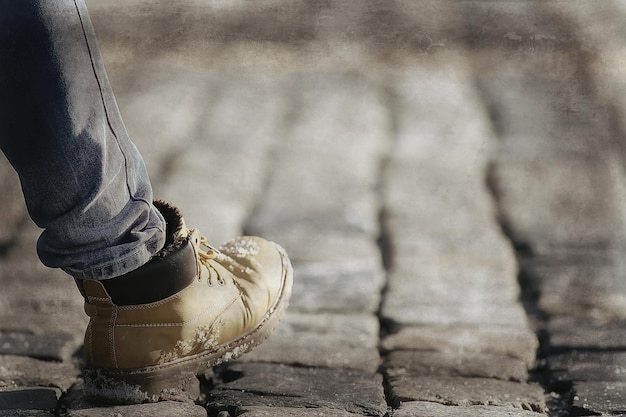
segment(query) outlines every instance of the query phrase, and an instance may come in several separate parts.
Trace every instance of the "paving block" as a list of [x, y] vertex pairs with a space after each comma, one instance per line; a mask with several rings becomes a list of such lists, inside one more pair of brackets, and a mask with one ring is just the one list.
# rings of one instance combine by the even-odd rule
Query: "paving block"
[[547, 325], [547, 331], [550, 336], [549, 340], [551, 348], [557, 349], [600, 350], [604, 350], [609, 351], [623, 349], [626, 345], [626, 321], [622, 320], [608, 320], [600, 318], [586, 317], [558, 316], [550, 319]]
[[352, 417], [361, 416], [361, 414], [355, 414], [335, 409], [319, 407], [311, 408], [279, 407], [247, 406], [237, 407], [236, 414], [238, 416], [242, 415], [246, 417], [322, 417], [326, 416], [345, 417]]
[[5, 415], [12, 416], [35, 416], [40, 417], [51, 415], [55, 415], [58, 400], [61, 394], [60, 390], [54, 388], [32, 387], [21, 387], [17, 389], [4, 390], [0, 389], [0, 412], [4, 417]]
[[392, 161], [434, 162], [449, 167], [453, 167], [474, 175], [479, 174], [490, 154], [490, 150], [494, 140], [488, 115], [485, 111], [481, 98], [475, 88], [470, 64], [465, 55], [457, 52], [443, 53], [428, 60], [416, 58], [407, 71], [400, 72], [391, 78], [394, 97], [394, 127], [396, 138], [391, 154]]
[[378, 205], [374, 188], [380, 163], [384, 155], [384, 147], [389, 139], [387, 132], [387, 121], [379, 89], [360, 79], [348, 76], [329, 74], [314, 75], [295, 81], [291, 90], [296, 98], [285, 140], [278, 145], [272, 160], [273, 174], [269, 180], [268, 186], [249, 223], [249, 228], [262, 236], [273, 230], [290, 229], [297, 225], [309, 225], [317, 229], [337, 230], [348, 233], [362, 231], [376, 237], [378, 233]]
[[445, 405], [432, 402], [415, 401], [402, 403], [397, 410], [394, 410], [394, 417], [489, 417], [538, 417], [543, 416], [546, 414], [529, 411], [505, 407], [476, 405], [472, 406], [461, 406]]
[[24, 222], [29, 221], [20, 184], [19, 178], [3, 154], [0, 157], [0, 193], [3, 197], [2, 204], [2, 208], [3, 214], [0, 220], [0, 248], [4, 247], [13, 243], [16, 239], [21, 226]]
[[534, 366], [536, 352], [539, 344], [536, 336], [529, 328], [525, 328], [479, 325], [452, 325], [450, 326], [409, 326], [403, 327], [397, 332], [386, 336], [381, 343], [383, 349], [387, 351], [402, 350], [408, 350], [435, 351], [454, 354], [473, 353], [481, 353], [496, 356], [515, 358], [523, 361], [528, 368]]
[[[327, 264], [334, 265], [339, 269], [368, 270], [381, 271], [382, 256], [380, 248], [373, 237], [365, 233], [342, 233], [338, 231], [327, 231], [301, 225], [287, 230], [272, 230], [263, 234], [266, 238], [277, 242], [287, 250], [292, 263], [299, 265], [304, 269], [313, 268]], [[329, 271], [334, 267], [328, 266]]]
[[589, 351], [573, 350], [565, 353], [551, 355], [546, 358], [550, 372], [550, 376], [561, 381], [583, 381], [587, 382], [591, 381], [608, 382], [626, 382], [626, 351]]
[[[335, 231], [346, 233], [366, 233], [375, 238], [378, 234], [378, 200], [373, 188], [377, 172], [377, 161], [370, 157], [365, 159], [348, 153], [350, 149], [344, 149], [342, 153], [329, 153], [322, 151], [299, 150], [292, 152], [283, 149], [277, 160], [272, 164], [273, 172], [269, 185], [251, 219], [248, 228], [264, 236], [274, 230], [291, 229], [305, 225], [318, 230]], [[360, 175], [361, 170], [367, 171]]]
[[620, 163], [617, 158], [610, 157], [602, 158], [596, 155], [574, 156], [562, 156], [527, 158], [519, 158], [498, 162], [495, 167], [493, 181], [505, 221], [510, 230], [514, 241], [528, 244], [536, 254], [549, 253], [556, 248], [605, 248], [622, 240], [620, 233], [624, 219], [623, 203], [624, 199], [619, 181]]
[[0, 293], [0, 331], [24, 334], [32, 333], [41, 339], [47, 334], [53, 334], [51, 346], [55, 346], [54, 337], [57, 341], [56, 346], [61, 347], [60, 343], [62, 338], [69, 344], [69, 335], [73, 336], [73, 347], [56, 353], [61, 355], [78, 347], [81, 343], [88, 319], [83, 310], [83, 300], [72, 278], [60, 270], [48, 268], [42, 265], [35, 253], [35, 242], [38, 231], [32, 233], [36, 226], [30, 225], [20, 235], [18, 245], [0, 265], [0, 277], [2, 277], [3, 289]]
[[[549, 155], [564, 154], [596, 154], [598, 149], [609, 150], [614, 144], [615, 130], [611, 128], [609, 107], [589, 98], [587, 81], [580, 73], [580, 55], [577, 48], [573, 47], [568, 50], [539, 49], [527, 54], [521, 49], [502, 60], [502, 51], [482, 50], [475, 56], [478, 84], [491, 114], [495, 129], [500, 139], [500, 153], [513, 158], [524, 156], [542, 159]], [[531, 41], [527, 46], [534, 48]]]
[[353, 315], [331, 314], [301, 314], [288, 311], [284, 318], [271, 337], [260, 346], [238, 360], [248, 362], [268, 362], [299, 366], [359, 369], [373, 373], [377, 371], [380, 360], [378, 349], [378, 340], [379, 326], [378, 319], [372, 314]]
[[[506, 240], [501, 231], [494, 223], [484, 224], [484, 227], [471, 232], [460, 227], [456, 228], [452, 227], [460, 218], [454, 218], [454, 213], [442, 211], [438, 219], [426, 223], [425, 218], [420, 219], [413, 216], [401, 216], [385, 215], [383, 220], [385, 235], [389, 238], [392, 248], [392, 256], [411, 256], [415, 254], [437, 256], [447, 255], [452, 256], [464, 256], [477, 259], [487, 259], [491, 263], [515, 263], [515, 259], [510, 241]], [[461, 211], [461, 206], [455, 210]]]
[[399, 375], [387, 379], [394, 408], [402, 403], [410, 401], [428, 401], [441, 404], [462, 406], [481, 405], [488, 405], [503, 406], [539, 412], [544, 412], [545, 408], [544, 392], [542, 388], [537, 385], [482, 378], [442, 377], [419, 377], [408, 375]]
[[113, 416], [134, 417], [174, 416], [207, 417], [207, 411], [203, 407], [191, 403], [167, 401], [167, 402], [121, 406], [98, 406], [94, 405], [88, 408], [82, 408], [78, 409], [70, 408], [67, 412], [67, 417], [109, 417]]
[[345, 264], [319, 263], [321, 264], [294, 265], [294, 287], [290, 305], [293, 310], [310, 313], [323, 312], [350, 313], [374, 313], [380, 305], [380, 293], [384, 280], [381, 264], [372, 270], [363, 269], [363, 265]]
[[382, 308], [382, 316], [400, 325], [415, 325], [424, 324], [445, 326], [454, 324], [493, 325], [516, 327], [523, 327], [527, 325], [526, 315], [517, 299], [516, 273], [512, 270], [467, 259], [441, 256], [435, 259], [405, 258], [390, 270], [388, 286]]
[[573, 400], [572, 406], [583, 412], [596, 413], [591, 415], [614, 416], [621, 416], [626, 415], [626, 382], [600, 381], [580, 381], [574, 383], [575, 396]]
[[447, 167], [432, 161], [400, 161], [390, 161], [384, 173], [383, 188], [383, 220], [386, 233], [393, 242], [394, 250], [400, 252], [433, 252], [437, 249], [442, 252], [458, 252], [497, 259], [511, 257], [505, 250], [510, 246], [502, 235], [493, 200], [487, 189], [484, 178], [486, 174], [482, 168], [469, 169], [464, 165], [457, 167]]
[[450, 303], [444, 300], [435, 300], [426, 303], [416, 304], [411, 299], [410, 294], [390, 292], [385, 297], [382, 309], [382, 317], [399, 326], [419, 326], [423, 325], [436, 326], [453, 326], [458, 325], [481, 326], [499, 326], [524, 328], [527, 324], [527, 319], [522, 306], [502, 303], [492, 303], [488, 300], [472, 300], [459, 304], [454, 300]]
[[229, 382], [217, 384], [210, 392], [207, 405], [209, 410], [248, 406], [264, 406], [298, 408], [327, 408], [367, 416], [383, 416], [387, 409], [382, 383], [382, 375], [358, 370], [292, 367], [283, 365], [247, 363], [249, 364], [229, 364], [226, 370], [222, 370], [221, 377]]
[[517, 264], [514, 258], [509, 259], [509, 263], [494, 261], [487, 258], [474, 258], [470, 256], [441, 254], [432, 256], [417, 254], [410, 256], [396, 256], [392, 258], [392, 264], [388, 276], [388, 287], [386, 297], [391, 301], [396, 297], [402, 297], [402, 294], [413, 299], [416, 304], [427, 303], [448, 302], [458, 304], [477, 304], [481, 303], [516, 304], [519, 297], [519, 285], [517, 281]]
[[56, 387], [65, 392], [76, 382], [80, 371], [77, 365], [73, 363], [63, 362], [44, 361], [32, 358], [22, 356], [0, 355], [0, 386], [9, 386], [30, 387], [35, 386], [52, 387]]
[[508, 357], [497, 356], [478, 353], [461, 353], [418, 351], [394, 351], [387, 356], [384, 363], [385, 374], [392, 378], [399, 376], [409, 375], [415, 377], [447, 376], [452, 377], [481, 378], [497, 379], [506, 381], [525, 382], [528, 378], [527, 366], [521, 360]]
[[566, 47], [571, 47], [571, 40], [563, 36], [561, 22], [555, 19], [550, 19], [535, 3], [489, 0], [478, 2], [455, 2], [457, 13], [464, 18], [463, 26], [466, 31], [463, 39], [472, 47], [479, 48], [501, 48], [501, 54], [505, 51], [523, 51], [527, 53], [534, 51], [546, 49], [550, 50], [555, 49], [560, 50]]
[[0, 355], [20, 355], [43, 359], [62, 361], [68, 359], [73, 352], [74, 344], [74, 335], [62, 333], [58, 334], [50, 333], [39, 335], [28, 332], [20, 332], [16, 331], [4, 332], [0, 331]]
[[263, 236], [278, 243], [286, 249], [294, 267], [294, 286], [289, 310], [309, 313], [324, 312], [355, 313], [372, 313], [378, 310], [380, 303], [380, 295], [385, 279], [381, 252], [375, 240], [363, 233], [351, 234], [343, 234], [336, 231], [327, 232], [304, 227], [298, 227], [291, 230], [274, 231]]
[[523, 267], [527, 281], [539, 295], [538, 306], [547, 314], [551, 316], [566, 315], [577, 317], [591, 316], [598, 318], [617, 319], [626, 318], [626, 283], [621, 272], [624, 267], [621, 251], [564, 250], [560, 253], [541, 257], [535, 257], [524, 263]]

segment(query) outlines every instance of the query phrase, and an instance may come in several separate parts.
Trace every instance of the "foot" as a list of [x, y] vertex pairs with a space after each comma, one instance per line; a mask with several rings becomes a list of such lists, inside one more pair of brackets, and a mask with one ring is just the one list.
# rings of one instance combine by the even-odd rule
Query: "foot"
[[195, 374], [222, 362], [236, 358], [264, 341], [278, 323], [288, 303], [292, 284], [292, 269], [285, 251], [275, 244], [256, 237], [242, 237], [224, 244], [219, 250], [209, 246], [196, 230], [187, 229], [181, 214], [175, 207], [163, 202], [155, 202], [168, 224], [168, 242], [163, 250], [149, 262], [137, 270], [123, 276], [104, 281], [88, 280], [79, 281], [79, 287], [85, 297], [85, 310], [91, 319], [86, 332], [84, 346], [86, 361], [84, 392], [88, 398], [109, 403], [139, 403], [180, 398], [189, 385], [196, 383]]

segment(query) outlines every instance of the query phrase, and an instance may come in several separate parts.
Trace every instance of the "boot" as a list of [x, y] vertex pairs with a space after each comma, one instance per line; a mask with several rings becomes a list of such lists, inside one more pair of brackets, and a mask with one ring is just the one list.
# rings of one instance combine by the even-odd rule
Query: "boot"
[[264, 341], [278, 323], [288, 303], [292, 285], [292, 269], [285, 251], [275, 244], [256, 237], [241, 237], [224, 244], [219, 250], [209, 246], [196, 230], [187, 229], [181, 213], [169, 203], [156, 201], [155, 205], [166, 219], [168, 240], [164, 249], [145, 265], [125, 275], [107, 280], [79, 280], [78, 285], [85, 298], [85, 311], [90, 317], [84, 343], [86, 366], [84, 374], [84, 392], [89, 399], [107, 403], [128, 404], [181, 398], [191, 384], [197, 384], [195, 374], [222, 362], [236, 358]]

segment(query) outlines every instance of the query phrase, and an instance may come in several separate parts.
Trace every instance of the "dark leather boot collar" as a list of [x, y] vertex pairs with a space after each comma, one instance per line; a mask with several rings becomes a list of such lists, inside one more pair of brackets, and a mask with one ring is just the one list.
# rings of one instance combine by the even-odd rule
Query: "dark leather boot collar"
[[[180, 246], [163, 257], [156, 256], [143, 266], [131, 272], [121, 276], [101, 281], [114, 304], [119, 306], [126, 305], [146, 304], [159, 301], [177, 293], [191, 284], [197, 276], [197, 264], [195, 252], [188, 237]], [[81, 280], [76, 281], [81, 292], [85, 297], [85, 292]]]

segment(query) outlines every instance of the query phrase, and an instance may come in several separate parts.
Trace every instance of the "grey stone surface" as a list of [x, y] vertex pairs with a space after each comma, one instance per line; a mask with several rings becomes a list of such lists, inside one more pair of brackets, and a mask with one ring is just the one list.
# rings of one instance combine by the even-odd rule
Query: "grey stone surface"
[[528, 378], [527, 366], [521, 360], [517, 359], [475, 353], [451, 353], [420, 351], [394, 351], [384, 360], [385, 374], [392, 378], [402, 376], [422, 377], [439, 376], [498, 379], [508, 381], [525, 382]]
[[295, 280], [291, 304], [293, 310], [309, 313], [321, 312], [354, 313], [372, 313], [376, 311], [380, 303], [380, 293], [384, 280], [384, 275], [381, 265], [377, 265], [372, 269], [368, 269], [367, 265], [371, 263], [372, 259], [364, 259], [363, 262], [314, 262], [294, 265]]
[[421, 162], [414, 165], [417, 170], [422, 163], [431, 168], [446, 167], [456, 174], [455, 180], [473, 185], [472, 180], [480, 180], [485, 163], [488, 159], [495, 139], [492, 133], [490, 124], [479, 94], [473, 85], [474, 81], [471, 62], [466, 54], [455, 51], [430, 56], [428, 60], [413, 56], [408, 58], [410, 71], [396, 71], [391, 77], [394, 96], [394, 116], [395, 141], [390, 153], [391, 162]]
[[0, 220], [0, 248], [6, 248], [16, 240], [21, 226], [24, 222], [28, 220], [27, 213], [22, 194], [19, 179], [3, 153], [0, 157], [0, 193], [3, 197], [3, 214]]
[[387, 408], [383, 391], [381, 375], [357, 370], [291, 367], [282, 365], [248, 363], [229, 365], [222, 377], [232, 381], [219, 384], [211, 391], [208, 400], [209, 410], [223, 407], [248, 406], [299, 407], [309, 408], [314, 407], [328, 408], [368, 416], [381, 416], [386, 413]]
[[398, 375], [388, 379], [392, 404], [396, 406], [408, 401], [427, 401], [441, 404], [461, 406], [482, 405], [490, 405], [511, 407], [539, 412], [545, 412], [544, 391], [539, 385], [520, 383], [484, 378], [463, 378], [442, 376], [432, 377], [419, 377], [408, 375]]
[[573, 400], [573, 406], [588, 412], [598, 413], [601, 415], [622, 416], [626, 414], [625, 403], [626, 384], [624, 381], [618, 382], [581, 381], [574, 384], [576, 395]]
[[31, 387], [35, 386], [50, 387], [56, 387], [65, 392], [76, 382], [80, 371], [76, 364], [69, 362], [61, 362], [45, 361], [23, 356], [18, 356], [0, 355], [0, 387], [4, 386]]
[[564, 315], [580, 317], [590, 316], [596, 318], [615, 319], [626, 318], [626, 282], [623, 278], [624, 263], [622, 252], [618, 250], [606, 251], [577, 250], [568, 251], [550, 256], [533, 258], [523, 266], [530, 287], [539, 293], [538, 306], [546, 313], [552, 316]]
[[69, 358], [72, 353], [74, 339], [74, 335], [64, 333], [58, 334], [50, 333], [43, 335], [38, 335], [27, 332], [19, 332], [15, 331], [9, 332], [0, 332], [0, 355], [21, 355], [44, 359], [62, 361]]
[[479, 2], [461, 2], [455, 3], [457, 12], [464, 18], [465, 28], [464, 39], [470, 47], [485, 49], [496, 48], [501, 49], [501, 54], [519, 52], [528, 54], [538, 50], [549, 49], [562, 50], [567, 47], [571, 48], [569, 40], [564, 33], [559, 20], [554, 19], [542, 12], [537, 3], [526, 2], [488, 0]]
[[588, 317], [585, 318], [566, 316], [551, 318], [547, 326], [547, 330], [550, 336], [550, 345], [556, 349], [560, 348], [581, 349], [579, 350], [592, 349], [597, 349], [609, 351], [622, 350], [626, 347], [626, 322], [623, 320], [610, 320], [600, 318]]
[[381, 159], [380, 150], [387, 140], [385, 110], [382, 106], [380, 92], [373, 86], [355, 77], [325, 75], [321, 76], [314, 75], [303, 79], [292, 87], [292, 92], [298, 100], [294, 106], [291, 129], [285, 133], [286, 139], [276, 150], [273, 160], [274, 171], [262, 200], [250, 221], [249, 228], [262, 234], [287, 228], [308, 226], [321, 230], [334, 230], [346, 233], [363, 232], [373, 236], [378, 234], [378, 208], [373, 188]]
[[535, 363], [535, 354], [538, 347], [538, 339], [529, 328], [523, 329], [513, 327], [458, 325], [453, 326], [409, 326], [401, 328], [398, 332], [385, 336], [381, 343], [382, 348], [388, 351], [401, 350], [412, 350], [435, 351], [460, 355], [464, 353], [481, 353], [490, 355], [515, 358], [523, 361], [529, 368]]
[[462, 406], [444, 405], [432, 402], [417, 401], [402, 403], [398, 409], [394, 411], [394, 417], [536, 417], [546, 415], [542, 413], [504, 407], [475, 405], [473, 406]]
[[239, 361], [254, 362], [268, 362], [313, 367], [348, 368], [359, 369], [370, 372], [376, 372], [380, 362], [378, 350], [378, 338], [379, 326], [378, 319], [373, 315], [309, 314], [303, 314], [288, 312], [271, 337], [261, 345], [242, 357]]
[[616, 132], [611, 126], [609, 107], [589, 98], [585, 79], [580, 75], [581, 57], [576, 51], [541, 49], [536, 50], [530, 41], [528, 52], [521, 50], [508, 56], [506, 60], [501, 59], [501, 51], [482, 51], [475, 55], [479, 86], [492, 116], [493, 123], [500, 140], [499, 153], [513, 158], [521, 156], [535, 157], [539, 160], [559, 154], [592, 155], [610, 150], [615, 144], [613, 136]]
[[202, 407], [193, 403], [177, 402], [160, 402], [158, 403], [121, 406], [84, 406], [87, 408], [69, 409], [67, 413], [67, 417], [109, 417], [113, 416], [134, 417], [176, 416], [203, 417], [207, 417], [207, 411]]
[[439, 164], [418, 159], [414, 161], [391, 161], [385, 171], [383, 196], [384, 200], [384, 225], [387, 233], [393, 237], [394, 252], [399, 254], [430, 253], [460, 253], [464, 255], [488, 258], [494, 262], [510, 262], [512, 255], [502, 235], [497, 221], [495, 208], [483, 179], [464, 165], [460, 167], [443, 167]]
[[620, 234], [624, 218], [622, 191], [620, 181], [616, 176], [619, 171], [619, 159], [608, 156], [601, 158], [595, 155], [579, 156], [560, 156], [540, 157], [502, 161], [496, 165], [493, 178], [493, 182], [507, 223], [515, 240], [529, 244], [538, 253], [548, 253], [556, 248], [576, 248], [585, 247], [602, 248], [619, 242], [622, 238]]
[[548, 365], [552, 376], [558, 380], [594, 382], [598, 381], [609, 382], [619, 382], [626, 383], [626, 351], [591, 351], [571, 350], [566, 353], [551, 355], [547, 357]]
[[237, 408], [236, 416], [257, 417], [319, 417], [330, 416], [330, 415], [338, 417], [354, 417], [362, 414], [355, 414], [335, 409], [319, 407], [311, 408], [266, 407], [243, 406]]
[[3, 415], [32, 415], [37, 416], [54, 415], [57, 408], [57, 401], [60, 396], [60, 391], [54, 388], [32, 387], [21, 387], [17, 389], [6, 390], [0, 389], [0, 412]]

